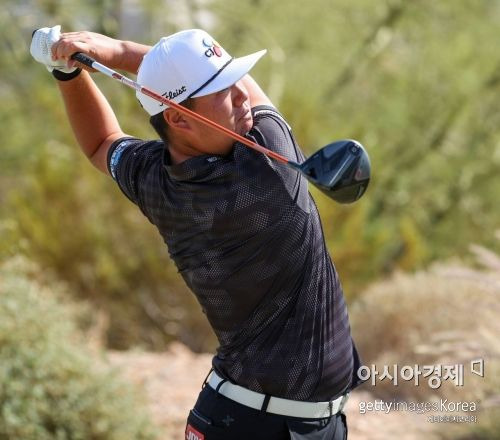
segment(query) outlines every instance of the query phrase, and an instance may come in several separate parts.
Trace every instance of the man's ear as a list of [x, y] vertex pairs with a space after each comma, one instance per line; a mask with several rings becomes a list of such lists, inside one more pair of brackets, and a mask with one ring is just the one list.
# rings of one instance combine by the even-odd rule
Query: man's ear
[[176, 110], [172, 108], [168, 108], [163, 111], [163, 116], [165, 120], [169, 127], [175, 130], [190, 130], [191, 126], [190, 121], [186, 117]]

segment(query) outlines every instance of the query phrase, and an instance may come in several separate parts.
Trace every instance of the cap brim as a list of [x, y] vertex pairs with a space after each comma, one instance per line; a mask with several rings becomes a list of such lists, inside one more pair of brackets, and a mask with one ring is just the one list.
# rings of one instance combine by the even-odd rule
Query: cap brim
[[268, 50], [262, 50], [246, 56], [238, 58], [234, 58], [212, 81], [191, 97], [199, 97], [208, 95], [225, 89], [231, 86], [238, 81], [250, 71], [257, 62]]

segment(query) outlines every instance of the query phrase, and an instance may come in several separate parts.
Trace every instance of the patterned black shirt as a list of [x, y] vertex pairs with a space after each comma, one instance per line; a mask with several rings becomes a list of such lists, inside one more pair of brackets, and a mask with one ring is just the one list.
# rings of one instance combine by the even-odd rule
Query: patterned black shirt
[[[220, 375], [251, 390], [289, 399], [312, 401], [325, 401], [340, 395], [356, 385], [355, 373], [360, 363], [351, 338], [347, 312], [340, 283], [326, 247], [318, 212], [304, 178], [291, 169], [237, 142], [228, 156], [208, 155], [197, 156], [175, 165], [171, 163], [168, 150], [162, 142], [123, 138], [113, 143], [108, 156], [109, 171], [121, 189], [159, 230], [182, 277], [196, 296], [220, 343], [212, 364]], [[273, 107], [259, 106], [252, 109], [255, 124], [246, 137], [295, 161], [302, 162], [304, 157], [284, 119]]]

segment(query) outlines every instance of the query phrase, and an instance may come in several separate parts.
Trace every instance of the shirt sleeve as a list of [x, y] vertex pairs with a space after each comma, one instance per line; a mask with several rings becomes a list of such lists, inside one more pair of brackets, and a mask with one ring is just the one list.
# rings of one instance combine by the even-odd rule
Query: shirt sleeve
[[280, 113], [273, 106], [257, 106], [252, 109], [252, 113], [254, 120], [254, 125], [252, 129], [249, 133], [249, 137], [253, 138], [257, 143], [275, 152], [280, 154], [293, 161], [301, 163], [305, 159], [304, 155], [297, 143], [289, 125]]
[[[252, 109], [252, 113], [254, 118], [254, 124], [247, 136], [256, 142], [272, 151], [280, 154], [288, 159], [298, 163], [302, 163], [305, 157], [297, 143], [290, 127], [286, 121], [274, 107], [268, 106], [257, 106]], [[291, 197], [305, 212], [309, 212], [310, 206], [307, 181], [301, 174], [282, 163], [268, 159], [268, 165], [280, 178]]]
[[113, 143], [108, 152], [107, 162], [109, 173], [116, 182], [123, 193], [134, 203], [140, 206], [141, 190], [141, 184], [146, 181], [147, 174], [151, 171], [151, 167], [161, 164], [160, 160], [163, 149], [163, 144], [159, 141], [146, 141], [135, 138], [120, 138]]

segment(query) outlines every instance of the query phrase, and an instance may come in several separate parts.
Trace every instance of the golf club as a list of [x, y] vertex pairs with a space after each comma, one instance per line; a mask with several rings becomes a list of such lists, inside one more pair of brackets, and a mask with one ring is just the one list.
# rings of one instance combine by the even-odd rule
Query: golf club
[[370, 162], [367, 152], [359, 142], [352, 140], [342, 140], [327, 145], [300, 164], [291, 160], [252, 141], [162, 96], [102, 64], [85, 54], [77, 51], [71, 58], [112, 78], [119, 81], [133, 89], [173, 108], [186, 116], [190, 117], [227, 135], [237, 141], [278, 161], [283, 163], [301, 173], [313, 184], [331, 198], [339, 203], [351, 203], [359, 199], [365, 192], [370, 179]]

